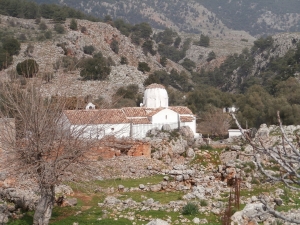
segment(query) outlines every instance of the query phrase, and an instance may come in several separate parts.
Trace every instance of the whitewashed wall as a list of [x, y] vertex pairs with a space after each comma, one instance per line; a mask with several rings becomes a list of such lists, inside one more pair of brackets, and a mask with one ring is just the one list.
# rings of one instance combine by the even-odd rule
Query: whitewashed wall
[[106, 135], [113, 135], [118, 138], [125, 137], [129, 137], [130, 135], [130, 125], [129, 123], [127, 124], [110, 124], [90, 125], [72, 125], [71, 127], [72, 131], [74, 129], [75, 131], [82, 132], [82, 138], [93, 139], [100, 139], [104, 137]]
[[169, 123], [177, 123], [178, 121], [178, 114], [172, 110], [168, 109], [164, 109], [152, 116], [152, 124], [159, 123], [157, 124], [162, 123], [164, 124]]
[[228, 130], [229, 136], [229, 137], [233, 137], [240, 136], [242, 135], [241, 131], [238, 129], [230, 129]]

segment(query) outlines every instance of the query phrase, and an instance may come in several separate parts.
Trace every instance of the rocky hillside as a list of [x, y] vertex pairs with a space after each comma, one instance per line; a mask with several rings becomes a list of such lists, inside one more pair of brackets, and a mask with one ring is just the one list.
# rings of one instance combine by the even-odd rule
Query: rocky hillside
[[[113, 0], [91, 0], [87, 1], [71, 0], [51, 0], [50, 2], [67, 5], [79, 9], [97, 16], [103, 17], [110, 14], [113, 18], [123, 18], [132, 23], [137, 23], [144, 21], [151, 23], [153, 27], [160, 28], [167, 27], [175, 29], [179, 29], [186, 32], [204, 33], [208, 32], [213, 35], [228, 35], [229, 29], [246, 31], [253, 35], [259, 36], [267, 34], [273, 34], [278, 32], [299, 31], [299, 27], [300, 15], [298, 11], [300, 4], [298, 0], [286, 1], [278, 1], [268, 0], [264, 1], [254, 0], [249, 1], [245, 0], [233, 1], [213, 0], [215, 1], [197, 0], [185, 0], [181, 1], [177, 0], [156, 1], [146, 0], [141, 1], [133, 0], [123, 0], [119, 1]], [[41, 0], [35, 0], [35, 2], [42, 3], [49, 3], [49, 1]]]
[[[137, 84], [142, 92], [143, 88], [143, 83], [150, 73], [159, 70], [165, 70], [169, 72], [174, 69], [180, 72], [185, 70], [181, 65], [170, 60], [164, 68], [160, 63], [161, 56], [157, 53], [155, 55], [145, 54], [142, 48], [132, 43], [130, 38], [123, 35], [117, 29], [106, 23], [83, 20], [77, 20], [78, 26], [77, 30], [70, 30], [70, 19], [66, 20], [62, 25], [66, 31], [62, 34], [55, 32], [55, 24], [50, 20], [42, 18], [41, 23], [46, 25], [46, 30], [42, 30], [40, 26], [35, 20], [15, 18], [6, 16], [1, 16], [0, 29], [20, 40], [21, 40], [21, 49], [19, 54], [14, 57], [12, 65], [5, 70], [1, 71], [1, 79], [8, 79], [14, 72], [17, 64], [27, 59], [34, 59], [38, 63], [40, 73], [49, 74], [53, 79], [49, 82], [44, 82], [45, 95], [48, 96], [59, 94], [65, 94], [68, 96], [80, 96], [84, 97], [90, 95], [95, 99], [102, 98], [109, 100], [119, 87], [131, 84]], [[198, 68], [202, 68], [211, 69], [219, 65], [229, 54], [238, 53], [245, 47], [251, 47], [254, 39], [250, 36], [244, 36], [250, 38], [245, 42], [238, 33], [229, 38], [211, 38], [210, 47], [203, 47], [192, 44], [199, 40], [199, 36], [191, 34], [180, 34], [183, 40], [191, 38], [191, 43], [185, 57], [195, 61]], [[73, 59], [75, 64], [81, 59], [91, 57], [90, 55], [84, 53], [85, 46], [93, 46], [96, 52], [100, 52], [106, 57], [111, 59], [114, 65], [111, 69], [108, 79], [101, 81], [83, 81], [80, 76], [80, 69], [71, 68], [66, 60]], [[137, 69], [139, 62], [146, 62], [152, 70], [148, 72], [143, 73]], [[119, 44], [118, 54], [114, 52], [111, 47], [112, 40], [116, 40]], [[211, 62], [207, 62], [207, 57], [212, 50], [216, 53], [216, 59]], [[128, 61], [127, 66], [120, 63], [122, 57], [126, 57]], [[45, 38], [46, 31], [51, 33], [51, 38]]]
[[[183, 0], [185, 1], [174, 0], [160, 1], [146, 0], [142, 1], [134, 0], [110, 1], [103, 0], [99, 1], [89, 0], [91, 1], [84, 1], [64, 0], [60, 1], [56, 0], [52, 0], [51, 2], [67, 5], [83, 11], [90, 14], [103, 18], [107, 15], [109, 15], [113, 18], [121, 18], [133, 24], [143, 21], [150, 23], [155, 28], [163, 29], [166, 27], [171, 28], [177, 31], [181, 31], [189, 33], [201, 33], [208, 34], [211, 36], [217, 37], [230, 36], [233, 30], [228, 28], [214, 13], [195, 1]], [[247, 33], [241, 31], [239, 35], [247, 36]], [[43, 3], [46, 1], [40, 0], [36, 0], [34, 2]]]

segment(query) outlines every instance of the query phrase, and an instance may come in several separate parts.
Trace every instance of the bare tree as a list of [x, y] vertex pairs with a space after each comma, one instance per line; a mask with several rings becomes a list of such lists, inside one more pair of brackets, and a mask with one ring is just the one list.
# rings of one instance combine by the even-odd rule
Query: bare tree
[[220, 109], [216, 108], [212, 108], [207, 112], [202, 115], [200, 124], [199, 125], [202, 134], [203, 133], [210, 134], [212, 135], [223, 136], [227, 134], [228, 132], [229, 127], [230, 129], [231, 117], [226, 113], [222, 113], [224, 112]]
[[[41, 196], [35, 210], [33, 222], [34, 225], [47, 225], [51, 216], [55, 198], [54, 187], [64, 181], [75, 179], [73, 174], [86, 168], [88, 173], [88, 157], [87, 153], [95, 143], [91, 140], [83, 139], [82, 137], [85, 127], [71, 129], [67, 122], [62, 115], [65, 103], [64, 99], [53, 101], [43, 98], [40, 84], [32, 82], [25, 88], [16, 83], [11, 82], [4, 85], [0, 92], [0, 106], [1, 128], [7, 132], [1, 132], [2, 153], [5, 157], [5, 168], [16, 177], [29, 180], [33, 183], [37, 184]], [[15, 124], [13, 120], [7, 118], [14, 118]]]
[[[299, 191], [300, 189], [300, 160], [299, 141], [299, 137], [297, 137], [297, 144], [293, 143], [287, 136], [284, 130], [280, 117], [280, 114], [278, 110], [277, 115], [281, 136], [281, 143], [270, 147], [266, 147], [264, 141], [260, 139], [259, 140], [251, 139], [249, 135], [243, 130], [238, 121], [233, 113], [231, 115], [241, 132], [243, 137], [252, 147], [254, 151], [253, 157], [260, 171], [267, 177], [271, 180], [277, 182], [281, 182], [285, 184], [288, 188]], [[271, 207], [266, 199], [262, 197], [260, 200], [265, 205], [266, 211], [276, 217], [288, 222], [300, 224], [300, 221], [291, 217], [286, 216], [275, 210]], [[276, 177], [268, 173], [264, 168], [260, 160], [266, 157], [266, 156], [274, 162], [280, 167], [280, 176]]]

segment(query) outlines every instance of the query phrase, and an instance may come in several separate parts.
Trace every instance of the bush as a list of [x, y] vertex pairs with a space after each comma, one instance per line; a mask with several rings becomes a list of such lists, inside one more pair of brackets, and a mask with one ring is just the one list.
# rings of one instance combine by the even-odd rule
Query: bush
[[110, 47], [114, 53], [115, 52], [117, 55], [119, 51], [119, 45], [118, 41], [114, 39], [111, 43], [110, 46]]
[[61, 34], [65, 33], [65, 28], [60, 24], [55, 24], [54, 29], [57, 33]]
[[73, 18], [70, 23], [70, 29], [73, 30], [77, 30], [78, 29], [77, 22], [74, 18]]
[[44, 34], [40, 34], [37, 38], [37, 41], [41, 42], [45, 40], [46, 40], [46, 38]]
[[24, 41], [28, 39], [27, 38], [25, 34], [23, 33], [21, 33], [18, 38], [20, 41]]
[[211, 51], [208, 55], [207, 62], [209, 62], [216, 58], [216, 53], [215, 55], [214, 51]]
[[182, 210], [182, 214], [185, 215], [194, 215], [198, 213], [198, 206], [194, 203], [186, 203], [188, 204], [184, 206]]
[[27, 59], [20, 63], [18, 63], [16, 69], [18, 74], [23, 76], [27, 78], [32, 78], [38, 72], [39, 68], [39, 67], [35, 60], [31, 59]]
[[5, 50], [0, 47], [0, 70], [5, 69], [10, 65], [12, 64], [13, 58], [13, 57], [8, 54]]
[[81, 29], [81, 33], [86, 33], [87, 32], [87, 28], [84, 26], [82, 26]]
[[87, 54], [92, 55], [95, 50], [94, 46], [90, 45], [88, 46], [84, 46], [83, 49], [84, 53]]
[[161, 64], [164, 68], [166, 66], [167, 62], [167, 58], [166, 57], [162, 57], [160, 61]]
[[183, 62], [181, 64], [185, 69], [191, 72], [192, 72], [195, 67], [196, 67], [196, 63], [193, 61], [187, 58], [185, 58]]
[[41, 30], [46, 30], [48, 28], [44, 21], [42, 21], [41, 23], [40, 21], [39, 28]]
[[82, 70], [81, 69], [80, 76], [85, 80], [105, 80], [108, 76], [110, 73], [111, 69], [107, 62], [106, 58], [102, 57], [96, 57], [92, 58], [84, 59], [80, 66], [81, 66]]
[[45, 73], [42, 75], [42, 79], [47, 83], [49, 83], [54, 77], [53, 73], [51, 73], [47, 72], [49, 73]]
[[48, 31], [46, 31], [44, 35], [46, 39], [51, 39], [52, 37], [52, 33], [49, 29]]
[[17, 55], [19, 52], [21, 48], [20, 47], [20, 43], [17, 39], [13, 38], [4, 38], [6, 39], [2, 40], [2, 47], [8, 54], [12, 56], [13, 55]]
[[210, 43], [210, 38], [208, 36], [201, 34], [199, 43], [197, 44], [200, 46], [205, 47], [209, 47]]
[[208, 205], [207, 201], [203, 199], [201, 200], [200, 201], [200, 206], [204, 207]]
[[128, 63], [128, 59], [124, 56], [122, 56], [120, 62], [121, 65], [127, 65]]
[[146, 62], [139, 62], [138, 65], [138, 70], [144, 73], [147, 72], [151, 71], [150, 70], [150, 68]]

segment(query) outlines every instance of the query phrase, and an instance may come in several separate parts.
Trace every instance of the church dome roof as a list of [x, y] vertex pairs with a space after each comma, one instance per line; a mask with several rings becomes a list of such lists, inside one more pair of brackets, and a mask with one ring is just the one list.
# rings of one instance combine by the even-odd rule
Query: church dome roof
[[153, 88], [165, 89], [165, 87], [163, 85], [155, 83], [149, 85], [145, 88], [148, 89], [155, 89]]
[[168, 107], [168, 95], [166, 90], [164, 86], [160, 84], [154, 83], [148, 86], [147, 86], [145, 91], [144, 94], [143, 106], [147, 108], [153, 108]]

